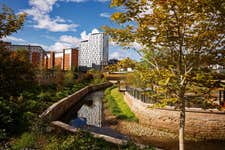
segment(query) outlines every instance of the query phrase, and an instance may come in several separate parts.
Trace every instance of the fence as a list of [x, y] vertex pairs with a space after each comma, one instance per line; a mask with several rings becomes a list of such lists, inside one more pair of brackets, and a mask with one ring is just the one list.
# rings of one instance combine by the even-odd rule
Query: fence
[[127, 86], [126, 87], [126, 92], [127, 92], [135, 98], [140, 100], [145, 103], [153, 104], [157, 102], [157, 100], [151, 98], [147, 95], [147, 91], [148, 92], [152, 89], [146, 89], [144, 90], [140, 88], [134, 88]]
[[[145, 103], [152, 104], [156, 104], [154, 103], [160, 102], [155, 98], [153, 98], [149, 96], [150, 93], [154, 93], [154, 91], [152, 89], [148, 88], [147, 89], [135, 88], [127, 86], [126, 87], [126, 92], [127, 92], [135, 98]], [[204, 101], [204, 97], [200, 96], [192, 95], [187, 95], [186, 97], [185, 95], [186, 102], [185, 102], [187, 107], [198, 108], [212, 108], [216, 107], [216, 105], [209, 103], [208, 103]], [[216, 94], [216, 99], [218, 103], [216, 104], [223, 106], [225, 105], [225, 90], [218, 90]], [[171, 102], [172, 103], [168, 103], [169, 106], [173, 106], [176, 104]]]

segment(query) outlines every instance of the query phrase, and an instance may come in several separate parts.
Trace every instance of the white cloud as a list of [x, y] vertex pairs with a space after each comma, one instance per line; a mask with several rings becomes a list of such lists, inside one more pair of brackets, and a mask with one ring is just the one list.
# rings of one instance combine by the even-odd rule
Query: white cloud
[[60, 37], [60, 41], [68, 43], [74, 45], [78, 45], [80, 43], [80, 39], [77, 38], [72, 36], [64, 35]]
[[53, 8], [53, 5], [58, 1], [56, 0], [30, 0], [29, 3], [32, 7], [31, 9], [27, 9], [23, 11], [32, 17], [33, 21], [37, 24], [33, 25], [34, 28], [42, 29], [45, 29], [54, 32], [59, 32], [72, 31], [76, 31], [76, 27], [78, 27], [78, 25], [76, 24], [74, 24], [69, 21], [62, 18], [58, 16], [55, 17], [57, 18], [51, 18], [49, 15]]
[[91, 33], [93, 34], [97, 33], [101, 33], [100, 32], [98, 29], [94, 28]]
[[110, 54], [109, 58], [112, 59], [121, 59], [125, 57], [123, 54], [124, 53], [118, 52], [114, 52]]
[[47, 15], [42, 15], [44, 16], [34, 17], [34, 20], [37, 20], [37, 24], [33, 26], [36, 28], [42, 29], [46, 29], [53, 32], [59, 32], [72, 31], [76, 31], [76, 29], [75, 28], [79, 25], [73, 24], [60, 23], [62, 22], [62, 20], [60, 21], [56, 18], [57, 19], [52, 19]]
[[55, 43], [48, 48], [48, 50], [53, 51], [61, 51], [66, 48], [70, 48], [71, 46], [71, 44], [63, 42], [57, 42]]
[[62, 0], [60, 1], [71, 2], [77, 2], [75, 3], [85, 2], [89, 0]]
[[60, 36], [58, 40], [53, 45], [49, 46], [48, 50], [55, 51], [61, 51], [66, 48], [78, 47], [80, 43], [81, 39], [79, 39], [79, 38], [68, 35], [63, 35], [61, 36]]
[[41, 46], [44, 50], [45, 48], [45, 50], [49, 47], [43, 44], [36, 43], [27, 41], [23, 39], [12, 36], [8, 36], [1, 39], [1, 40], [5, 41], [12, 42], [12, 44], [16, 43], [17, 44], [26, 45]]
[[81, 33], [80, 36], [81, 34], [81, 39], [84, 40], [88, 40], [90, 34], [100, 33], [101, 32], [97, 29], [95, 28], [91, 31], [92, 32], [87, 34], [87, 32], [85, 30], [81, 32]]
[[55, 16], [57, 17], [54, 19], [56, 22], [60, 22], [64, 23], [67, 22], [67, 21], [59, 16]]
[[80, 38], [75, 37], [68, 35], [63, 35], [59, 37], [59, 38], [53, 45], [49, 46], [48, 50], [55, 51], [62, 51], [62, 49], [75, 47], [79, 47], [81, 41], [84, 40], [88, 40], [90, 34], [98, 33], [101, 32], [97, 29], [95, 28], [91, 31], [92, 32], [87, 34], [87, 32], [85, 31], [81, 32], [80, 37]]
[[81, 39], [84, 40], [88, 40], [88, 36], [89, 37], [87, 33], [85, 32], [87, 31], [83, 31], [82, 33], [81, 31]]
[[[91, 0], [60, 0], [60, 1], [65, 1], [65, 2], [75, 2], [75, 3], [87, 2], [87, 1], [91, 1]], [[109, 0], [94, 0], [94, 1], [96, 1], [96, 2], [108, 2]], [[93, 1], [93, 0], [92, 1]]]
[[95, 1], [102, 2], [107, 2], [111, 0], [97, 0]]
[[23, 39], [12, 36], [8, 36], [1, 39], [4, 41], [13, 42], [25, 43], [26, 41]]
[[54, 4], [55, 4], [57, 0], [29, 0], [29, 4], [34, 8], [38, 8], [41, 12], [48, 12], [52, 11], [52, 8]]
[[[31, 7], [32, 8], [28, 9], [22, 11], [26, 13], [30, 16], [31, 16], [33, 21], [34, 21], [34, 25], [31, 25], [35, 28], [41, 29], [45, 29], [52, 32], [58, 32], [75, 31], [78, 26], [78, 25], [71, 22], [71, 20], [66, 20], [60, 17], [61, 16], [57, 16], [54, 18], [49, 15], [49, 13], [53, 10], [53, 6], [59, 7], [59, 4], [57, 4], [57, 1], [66, 2], [76, 2], [76, 3], [92, 1], [90, 0], [29, 0], [29, 4]], [[95, 0], [93, 1], [100, 2], [106, 2], [110, 0]], [[108, 15], [106, 14], [101, 14], [106, 17]]]
[[111, 15], [109, 13], [103, 12], [104, 13], [100, 13], [100, 15], [101, 17], [110, 18]]

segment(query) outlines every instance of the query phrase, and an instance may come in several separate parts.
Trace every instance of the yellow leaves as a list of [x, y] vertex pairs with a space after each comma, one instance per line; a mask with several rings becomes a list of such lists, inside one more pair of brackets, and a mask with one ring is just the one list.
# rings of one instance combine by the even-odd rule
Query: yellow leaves
[[173, 98], [167, 98], [163, 99], [159, 102], [158, 102], [155, 104], [154, 104], [153, 108], [160, 108], [168, 106], [168, 105], [173, 103], [173, 104], [177, 102], [179, 100], [176, 98], [171, 97]]
[[121, 12], [115, 12], [111, 17], [112, 20], [115, 21], [121, 18], [122, 14]]
[[124, 4], [125, 0], [111, 0], [110, 8], [111, 7], [118, 7]]
[[116, 22], [119, 23], [125, 23], [126, 19], [123, 13], [119, 12], [115, 12], [111, 17], [111, 20]]
[[0, 23], [1, 29], [0, 38], [1, 38], [8, 35], [13, 34], [11, 33], [15, 32], [20, 29], [23, 25], [26, 15], [27, 14], [23, 14], [15, 15], [13, 11], [9, 8], [5, 6], [3, 6], [1, 11], [0, 14]]

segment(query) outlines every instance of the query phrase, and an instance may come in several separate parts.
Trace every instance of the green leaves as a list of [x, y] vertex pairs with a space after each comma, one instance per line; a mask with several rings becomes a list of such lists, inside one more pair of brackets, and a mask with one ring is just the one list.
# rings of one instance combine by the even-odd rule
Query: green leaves
[[25, 20], [26, 14], [22, 14], [16, 15], [14, 13], [11, 9], [4, 5], [2, 6], [2, 10], [0, 14], [0, 28], [1, 26], [0, 33], [0, 39], [4, 37], [5, 36], [7, 36], [18, 30], [22, 27]]

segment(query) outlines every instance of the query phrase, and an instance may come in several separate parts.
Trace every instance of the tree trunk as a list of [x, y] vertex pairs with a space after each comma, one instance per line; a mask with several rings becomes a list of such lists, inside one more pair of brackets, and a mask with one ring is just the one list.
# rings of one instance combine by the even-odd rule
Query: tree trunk
[[184, 137], [185, 121], [185, 104], [184, 93], [181, 89], [181, 93], [179, 97], [179, 98], [181, 102], [180, 109], [180, 117], [179, 132], [179, 150], [184, 150]]

